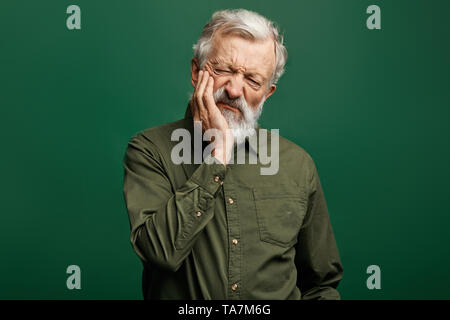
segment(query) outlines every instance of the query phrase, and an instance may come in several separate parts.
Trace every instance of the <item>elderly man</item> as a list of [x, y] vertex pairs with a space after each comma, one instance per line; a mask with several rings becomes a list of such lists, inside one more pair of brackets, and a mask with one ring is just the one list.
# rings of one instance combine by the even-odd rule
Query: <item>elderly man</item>
[[[130, 139], [124, 161], [124, 194], [131, 225], [131, 244], [143, 263], [143, 293], [145, 299], [340, 299], [337, 287], [343, 272], [324, 197], [316, 168], [312, 159], [302, 148], [283, 138], [269, 139], [268, 148], [276, 141], [275, 151], [279, 167], [274, 174], [261, 174], [261, 160], [254, 163], [235, 163], [237, 149], [244, 150], [246, 156], [255, 155], [259, 160], [262, 151], [248, 141], [261, 129], [257, 123], [264, 103], [275, 91], [277, 81], [283, 72], [287, 54], [282, 38], [271, 21], [254, 12], [240, 9], [217, 11], [206, 25], [194, 49], [194, 57], [191, 62], [191, 80], [194, 90], [186, 111], [184, 119], [142, 131]], [[201, 132], [215, 129], [212, 152], [197, 163], [190, 161], [179, 163], [173, 159], [173, 150], [177, 143], [173, 138], [174, 131], [182, 129], [194, 136], [198, 124]], [[192, 159], [197, 155], [193, 138], [188, 146], [195, 152], [184, 154]], [[200, 145], [201, 152], [209, 145], [203, 141]]]

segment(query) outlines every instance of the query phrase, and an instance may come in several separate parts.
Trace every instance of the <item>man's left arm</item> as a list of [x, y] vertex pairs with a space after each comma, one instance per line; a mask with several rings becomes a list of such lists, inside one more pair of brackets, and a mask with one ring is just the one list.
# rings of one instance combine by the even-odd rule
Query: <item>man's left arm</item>
[[312, 177], [310, 179], [309, 193], [307, 211], [303, 224], [300, 230], [296, 247], [296, 254], [295, 261], [298, 272], [297, 285], [301, 292], [302, 298], [306, 300], [315, 299], [340, 299], [340, 295], [336, 289], [343, 275], [343, 269], [331, 224], [327, 207], [317, 170], [313, 163]]

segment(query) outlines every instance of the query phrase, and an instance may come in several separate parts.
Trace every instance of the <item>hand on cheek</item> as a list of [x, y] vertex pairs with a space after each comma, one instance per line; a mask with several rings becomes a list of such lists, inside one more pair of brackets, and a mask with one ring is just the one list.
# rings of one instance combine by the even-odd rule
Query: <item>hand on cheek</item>
[[214, 156], [224, 164], [228, 163], [230, 158], [233, 145], [233, 138], [227, 122], [215, 103], [213, 95], [214, 79], [207, 70], [200, 70], [193, 96], [193, 117], [194, 121], [201, 121], [202, 130], [215, 129], [216, 134], [213, 134], [215, 147], [212, 155]]

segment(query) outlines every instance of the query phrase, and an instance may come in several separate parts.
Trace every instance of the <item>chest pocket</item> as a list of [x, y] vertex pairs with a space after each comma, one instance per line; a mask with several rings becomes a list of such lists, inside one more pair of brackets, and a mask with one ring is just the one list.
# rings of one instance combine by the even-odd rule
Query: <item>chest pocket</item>
[[260, 233], [260, 240], [284, 247], [289, 247], [295, 244], [297, 240], [297, 236], [306, 213], [307, 199], [305, 190], [301, 189], [297, 186], [283, 185], [278, 185], [274, 186], [262, 186], [253, 188], [253, 192], [256, 211], [257, 220]]

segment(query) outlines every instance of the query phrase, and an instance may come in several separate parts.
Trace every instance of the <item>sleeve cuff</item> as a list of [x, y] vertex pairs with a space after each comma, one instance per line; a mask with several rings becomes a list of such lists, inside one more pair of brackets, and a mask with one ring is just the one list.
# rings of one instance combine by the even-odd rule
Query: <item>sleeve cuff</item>
[[222, 184], [225, 177], [226, 169], [225, 165], [211, 155], [208, 155], [204, 160], [204, 161], [196, 170], [191, 177], [191, 180], [209, 193], [214, 196]]

